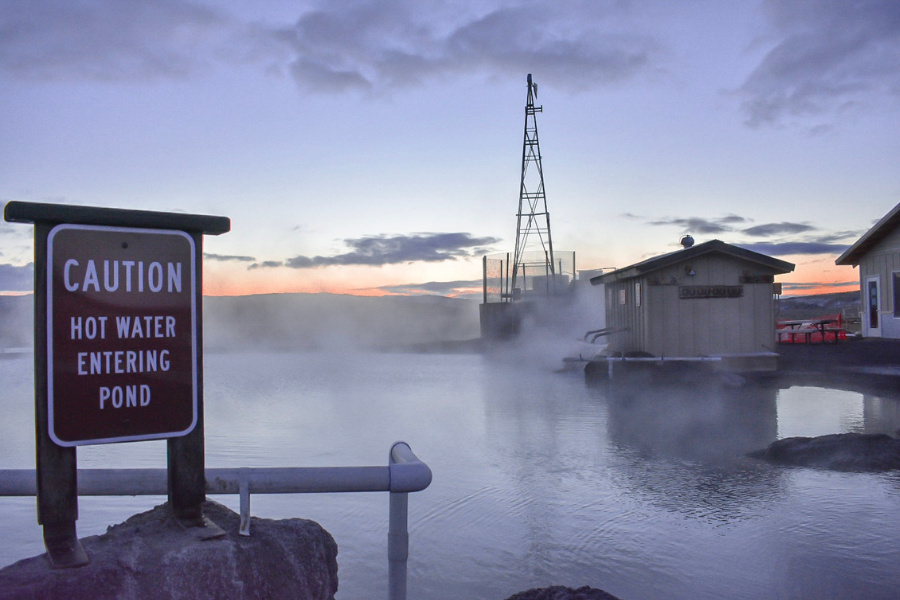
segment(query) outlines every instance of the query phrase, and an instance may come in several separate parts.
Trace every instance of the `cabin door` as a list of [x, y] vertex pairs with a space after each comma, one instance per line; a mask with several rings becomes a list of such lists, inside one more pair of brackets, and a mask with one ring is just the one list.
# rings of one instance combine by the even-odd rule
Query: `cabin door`
[[881, 337], [880, 302], [880, 277], [867, 277], [865, 289], [865, 323], [867, 328], [866, 335], [869, 337]]

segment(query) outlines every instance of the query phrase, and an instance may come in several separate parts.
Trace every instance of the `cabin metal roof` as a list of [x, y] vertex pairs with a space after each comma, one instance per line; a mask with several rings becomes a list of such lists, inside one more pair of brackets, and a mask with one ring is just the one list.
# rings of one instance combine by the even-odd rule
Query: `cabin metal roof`
[[688, 260], [692, 260], [703, 255], [713, 253], [724, 254], [765, 267], [772, 270], [777, 274], [784, 274], [794, 270], [795, 265], [763, 254], [742, 248], [717, 240], [712, 240], [691, 247], [648, 259], [644, 261], [589, 279], [592, 285], [604, 284], [622, 280], [640, 277], [648, 273]]
[[884, 238], [895, 230], [900, 224], [900, 204], [898, 204], [862, 236], [839, 257], [834, 261], [838, 265], [848, 265], [857, 266], [865, 254], [879, 243]]

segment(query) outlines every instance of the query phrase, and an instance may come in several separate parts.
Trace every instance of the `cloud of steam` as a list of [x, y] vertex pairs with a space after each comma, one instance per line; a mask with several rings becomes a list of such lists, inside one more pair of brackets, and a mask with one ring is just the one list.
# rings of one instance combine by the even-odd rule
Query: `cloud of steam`
[[286, 294], [204, 297], [204, 342], [207, 349], [221, 349], [338, 350], [343, 355], [360, 351], [409, 348], [417, 344], [431, 344], [449, 341], [470, 340], [479, 336], [479, 309], [476, 301], [432, 296], [405, 297], [401, 296], [368, 297], [328, 294]]
[[339, 265], [344, 266], [351, 265], [378, 266], [411, 262], [438, 262], [487, 253], [486, 246], [500, 242], [499, 238], [489, 237], [473, 237], [467, 233], [424, 233], [420, 234], [388, 236], [384, 235], [345, 239], [344, 243], [353, 250], [347, 253], [333, 256], [297, 256], [286, 260], [283, 265], [297, 269], [312, 268]]

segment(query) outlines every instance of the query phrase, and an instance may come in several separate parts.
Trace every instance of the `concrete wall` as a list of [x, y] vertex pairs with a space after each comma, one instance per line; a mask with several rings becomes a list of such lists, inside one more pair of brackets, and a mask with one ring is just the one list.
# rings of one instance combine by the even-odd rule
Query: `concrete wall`
[[509, 339], [519, 335], [522, 317], [519, 304], [505, 303], [491, 303], [479, 305], [480, 317], [480, 330], [482, 339], [495, 340]]

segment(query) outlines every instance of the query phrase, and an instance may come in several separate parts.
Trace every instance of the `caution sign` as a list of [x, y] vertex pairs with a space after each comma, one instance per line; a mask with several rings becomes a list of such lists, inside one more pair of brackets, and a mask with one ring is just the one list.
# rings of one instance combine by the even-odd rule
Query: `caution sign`
[[48, 397], [49, 433], [55, 443], [66, 446], [155, 439], [186, 435], [197, 423], [197, 364], [195, 247], [193, 239], [182, 231], [73, 225], [65, 224], [54, 227], [48, 237], [47, 273]]

